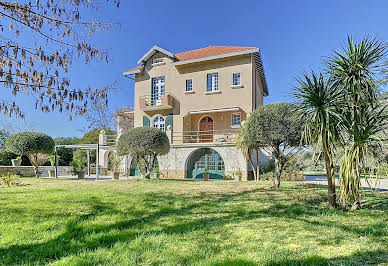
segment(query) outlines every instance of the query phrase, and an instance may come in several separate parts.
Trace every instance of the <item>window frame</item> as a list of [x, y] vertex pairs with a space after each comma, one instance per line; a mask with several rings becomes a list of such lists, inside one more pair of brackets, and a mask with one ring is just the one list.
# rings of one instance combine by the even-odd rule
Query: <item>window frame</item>
[[[242, 118], [241, 112], [235, 112], [231, 114], [231, 126], [237, 127], [241, 126]], [[239, 124], [236, 124], [234, 123], [235, 119], [234, 121], [234, 116], [235, 116], [238, 115], [239, 117]]]
[[152, 59], [152, 66], [156, 66], [165, 64], [164, 58], [162, 57], [158, 58], [156, 58]]
[[[154, 128], [158, 128], [165, 132], [166, 130], [166, 118], [160, 114], [158, 114], [152, 117], [152, 127]], [[155, 119], [158, 118], [157, 124], [158, 126], [155, 126]], [[163, 124], [163, 130], [160, 126], [162, 124]], [[163, 120], [163, 122], [162, 120], [161, 122], [161, 117]], [[164, 123], [160, 123], [162, 122]]]
[[[241, 72], [235, 72], [237, 73], [233, 73], [232, 78], [232, 86], [241, 86]], [[235, 76], [237, 76], [238, 74], [238, 79], [239, 83], [237, 84], [235, 84]]]
[[[207, 73], [207, 77], [206, 92], [210, 93], [213, 92], [219, 92], [219, 76], [218, 72], [213, 72], [215, 73]], [[209, 79], [209, 78], [213, 76], [216, 77], [215, 81], [213, 81], [213, 78]], [[213, 89], [213, 85], [214, 83], [215, 87]], [[210, 79], [211, 81], [209, 84]], [[208, 89], [211, 88], [211, 90]]]
[[[193, 92], [193, 79], [186, 79], [185, 89], [185, 93], [186, 92], [188, 93]], [[192, 83], [191, 84], [191, 87], [189, 91], [188, 88], [188, 82]]]

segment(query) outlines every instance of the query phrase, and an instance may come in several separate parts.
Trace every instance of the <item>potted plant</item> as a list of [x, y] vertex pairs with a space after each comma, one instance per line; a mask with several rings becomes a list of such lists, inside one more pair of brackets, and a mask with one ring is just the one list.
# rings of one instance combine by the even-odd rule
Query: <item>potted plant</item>
[[12, 166], [17, 167], [19, 167], [20, 166], [22, 161], [21, 156], [17, 156], [16, 159], [12, 159], [11, 162], [12, 162]]
[[242, 173], [241, 169], [238, 169], [238, 170], [234, 172], [234, 180], [237, 181], [241, 181]]
[[159, 167], [155, 167], [154, 170], [155, 177], [158, 178], [160, 177], [160, 174]]
[[208, 181], [209, 179], [209, 175], [210, 175], [207, 169], [208, 168], [206, 168], [203, 173], [203, 179], [204, 181]]
[[117, 179], [119, 179], [120, 171], [119, 173], [119, 168], [121, 161], [119, 157], [115, 156], [115, 157], [113, 161], [113, 165], [114, 169], [112, 173], [112, 175], [113, 179], [119, 180]]
[[[55, 166], [55, 155], [50, 155], [48, 158], [48, 159], [52, 168], [53, 167]], [[55, 177], [55, 168], [48, 170], [49, 176], [50, 177]], [[59, 156], [58, 155], [57, 160], [59, 160]]]
[[86, 164], [82, 159], [78, 158], [75, 158], [69, 165], [73, 167], [72, 172], [73, 175], [77, 175], [78, 177], [78, 179], [83, 179], [85, 175], [84, 168], [86, 165]]

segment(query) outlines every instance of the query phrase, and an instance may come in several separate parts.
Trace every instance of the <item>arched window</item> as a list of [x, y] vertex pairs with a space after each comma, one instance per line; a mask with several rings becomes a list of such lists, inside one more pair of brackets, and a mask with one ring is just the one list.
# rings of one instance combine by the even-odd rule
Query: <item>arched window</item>
[[158, 128], [164, 131], [165, 131], [165, 120], [162, 116], [158, 115], [159, 116], [154, 117], [153, 122], [153, 127]]

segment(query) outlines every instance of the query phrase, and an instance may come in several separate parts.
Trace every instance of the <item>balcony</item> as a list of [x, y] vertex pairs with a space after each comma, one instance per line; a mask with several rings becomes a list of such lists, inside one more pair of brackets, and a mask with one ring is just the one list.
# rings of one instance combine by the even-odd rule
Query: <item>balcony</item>
[[167, 93], [163, 95], [148, 95], [140, 97], [139, 100], [140, 109], [144, 111], [168, 110], [174, 108], [174, 97]]
[[234, 143], [238, 134], [239, 129], [226, 129], [222, 130], [218, 130], [198, 131], [172, 132], [172, 144], [201, 143], [214, 143], [219, 144], [230, 143]]

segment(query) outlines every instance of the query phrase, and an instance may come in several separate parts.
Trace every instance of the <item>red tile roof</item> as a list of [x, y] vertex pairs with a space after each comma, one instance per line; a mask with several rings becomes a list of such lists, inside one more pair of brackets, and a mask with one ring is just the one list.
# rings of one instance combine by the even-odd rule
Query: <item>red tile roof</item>
[[[174, 56], [177, 60], [178, 61], [184, 61], [203, 58], [220, 55], [250, 50], [257, 49], [257, 47], [235, 46], [208, 46], [208, 47], [192, 50], [180, 53], [174, 54]], [[132, 72], [143, 69], [142, 68], [141, 64], [127, 71], [128, 72]]]
[[128, 72], [133, 72], [137, 70], [141, 70], [143, 66], [141, 65], [139, 65], [127, 71]]
[[248, 50], [257, 49], [256, 47], [252, 47], [232, 46], [209, 46], [209, 47], [197, 49], [176, 54], [175, 53], [175, 57], [179, 60], [177, 61], [184, 61], [202, 58], [219, 55], [237, 52]]

